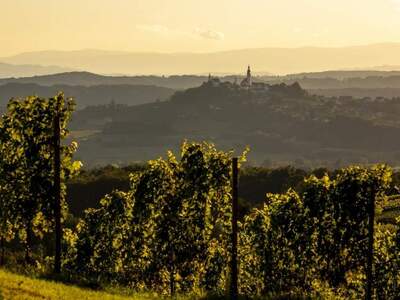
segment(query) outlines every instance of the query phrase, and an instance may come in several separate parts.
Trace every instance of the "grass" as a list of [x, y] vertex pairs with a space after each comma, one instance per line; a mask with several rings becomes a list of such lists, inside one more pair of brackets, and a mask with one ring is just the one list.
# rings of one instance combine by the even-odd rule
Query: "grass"
[[[0, 268], [0, 300], [51, 300], [55, 299], [66, 300], [93, 300], [97, 299], [116, 300], [157, 300], [159, 299], [166, 300], [226, 300], [230, 297], [207, 296], [179, 295], [171, 298], [153, 293], [128, 293], [125, 289], [125, 294], [121, 294], [121, 291], [115, 290], [107, 291], [98, 291], [92, 290], [48, 280], [32, 278], [12, 273]], [[295, 300], [318, 299], [309, 297], [283, 295], [279, 296], [266, 295], [266, 296], [253, 298], [253, 300]], [[248, 298], [238, 297], [243, 300]]]
[[125, 300], [153, 300], [161, 298], [157, 295], [147, 294], [135, 294], [127, 296], [112, 294], [107, 292], [95, 291], [46, 280], [36, 279], [14, 274], [0, 269], [0, 300], [17, 299], [31, 300], [44, 299], [61, 299], [66, 300], [85, 299], [89, 300], [94, 299]]

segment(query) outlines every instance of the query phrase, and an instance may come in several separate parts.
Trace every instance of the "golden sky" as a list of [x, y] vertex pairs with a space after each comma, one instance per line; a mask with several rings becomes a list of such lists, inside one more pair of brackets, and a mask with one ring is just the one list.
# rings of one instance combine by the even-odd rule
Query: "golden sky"
[[213, 0], [0, 0], [0, 56], [6, 56], [24, 52], [42, 50], [63, 50], [94, 49], [163, 52], [209, 52], [236, 49], [267, 47], [338, 46], [356, 45], [385, 42], [400, 42], [400, 0]]

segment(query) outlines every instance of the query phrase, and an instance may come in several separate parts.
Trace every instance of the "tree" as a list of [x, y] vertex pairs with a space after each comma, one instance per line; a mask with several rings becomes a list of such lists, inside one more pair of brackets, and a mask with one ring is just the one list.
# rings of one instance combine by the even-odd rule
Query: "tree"
[[[377, 200], [377, 206], [381, 206], [391, 182], [391, 169], [382, 164], [371, 168], [351, 167], [340, 170], [332, 180], [326, 175], [318, 179], [313, 175], [304, 182], [301, 194], [290, 190], [283, 194], [269, 194], [263, 208], [255, 210], [244, 219], [240, 241], [241, 245], [242, 269], [241, 289], [244, 293], [253, 294], [272, 292], [289, 292], [298, 291], [300, 294], [314, 289], [314, 282], [323, 282], [334, 289], [340, 290], [342, 286], [348, 284], [350, 274], [359, 274], [365, 276], [367, 259], [368, 211], [371, 200]], [[352, 289], [350, 284], [342, 293], [348, 297]], [[388, 240], [380, 242], [385, 245], [393, 239], [388, 236]], [[393, 253], [393, 248], [388, 253]]]
[[[31, 261], [31, 249], [34, 236], [42, 237], [44, 233], [51, 231], [54, 220], [54, 207], [53, 178], [54, 168], [52, 158], [54, 152], [52, 147], [53, 127], [53, 120], [56, 113], [60, 118], [60, 134], [61, 140], [68, 135], [67, 125], [74, 107], [73, 99], [66, 99], [62, 93], [52, 98], [46, 99], [34, 96], [23, 99], [11, 99], [7, 106], [7, 111], [2, 118], [0, 128], [1, 134], [2, 172], [3, 179], [0, 183], [8, 191], [1, 202], [6, 203], [6, 211], [8, 215], [12, 213], [13, 227], [18, 229], [21, 238], [24, 242], [26, 251], [26, 262]], [[61, 202], [63, 214], [67, 211], [65, 199], [65, 180], [77, 172], [81, 166], [80, 162], [72, 160], [72, 156], [77, 148], [77, 143], [73, 142], [69, 145], [61, 146]]]
[[232, 152], [225, 152], [217, 150], [214, 145], [206, 143], [194, 143], [184, 142], [179, 159], [169, 151], [167, 158], [150, 161], [143, 171], [131, 175], [131, 190], [127, 193], [114, 192], [103, 199], [99, 209], [87, 211], [83, 219], [77, 228], [77, 241], [69, 262], [69, 267], [75, 273], [78, 269], [81, 274], [89, 274], [100, 280], [108, 280], [112, 278], [120, 282], [127, 282], [137, 288], [149, 288], [165, 293], [179, 291], [183, 292], [192, 291], [197, 292], [201, 289], [222, 291], [225, 287], [229, 253], [230, 211], [231, 186], [230, 181]]

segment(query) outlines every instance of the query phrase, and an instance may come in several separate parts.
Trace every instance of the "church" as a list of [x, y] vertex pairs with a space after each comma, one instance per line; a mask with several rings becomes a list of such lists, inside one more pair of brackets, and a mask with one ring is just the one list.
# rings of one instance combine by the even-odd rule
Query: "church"
[[[248, 66], [246, 76], [240, 83], [239, 86], [244, 89], [249, 89], [253, 90], [264, 91], [269, 89], [269, 85], [265, 83], [261, 82], [254, 82], [252, 77], [251, 70], [250, 66]], [[219, 78], [217, 77], [212, 77], [209, 73], [208, 83], [213, 85], [214, 86], [218, 86], [222, 84]], [[236, 80], [234, 84], [236, 85]]]
[[265, 83], [261, 82], [255, 82], [253, 81], [251, 71], [250, 66], [248, 66], [247, 71], [246, 77], [241, 81], [240, 86], [243, 88], [255, 90], [260, 90], [264, 91], [269, 89], [269, 85]]
[[244, 78], [240, 84], [240, 86], [246, 88], [250, 88], [252, 85], [252, 78], [250, 66], [248, 66], [247, 73], [246, 77]]

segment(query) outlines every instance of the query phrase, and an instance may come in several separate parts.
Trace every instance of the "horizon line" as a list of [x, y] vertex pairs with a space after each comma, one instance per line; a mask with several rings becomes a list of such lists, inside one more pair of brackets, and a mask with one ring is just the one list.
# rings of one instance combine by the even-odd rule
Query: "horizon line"
[[0, 57], [0, 60], [4, 58], [9, 58], [22, 55], [29, 54], [37, 53], [56, 52], [60, 53], [83, 52], [95, 51], [100, 52], [107, 53], [142, 54], [165, 55], [195, 55], [210, 54], [232, 52], [252, 50], [258, 50], [271, 49], [278, 50], [282, 49], [286, 50], [291, 49], [289, 50], [308, 49], [334, 49], [357, 48], [367, 47], [374, 46], [400, 46], [400, 42], [388, 41], [390, 42], [377, 42], [365, 44], [341, 45], [326, 46], [308, 45], [288, 47], [278, 46], [252, 47], [240, 48], [234, 48], [226, 50], [206, 51], [168, 51], [162, 52], [151, 50], [139, 50], [141, 51], [133, 50], [105, 49], [101, 48], [83, 48], [67, 50], [57, 49], [51, 49], [37, 50], [17, 52], [15, 53]]

